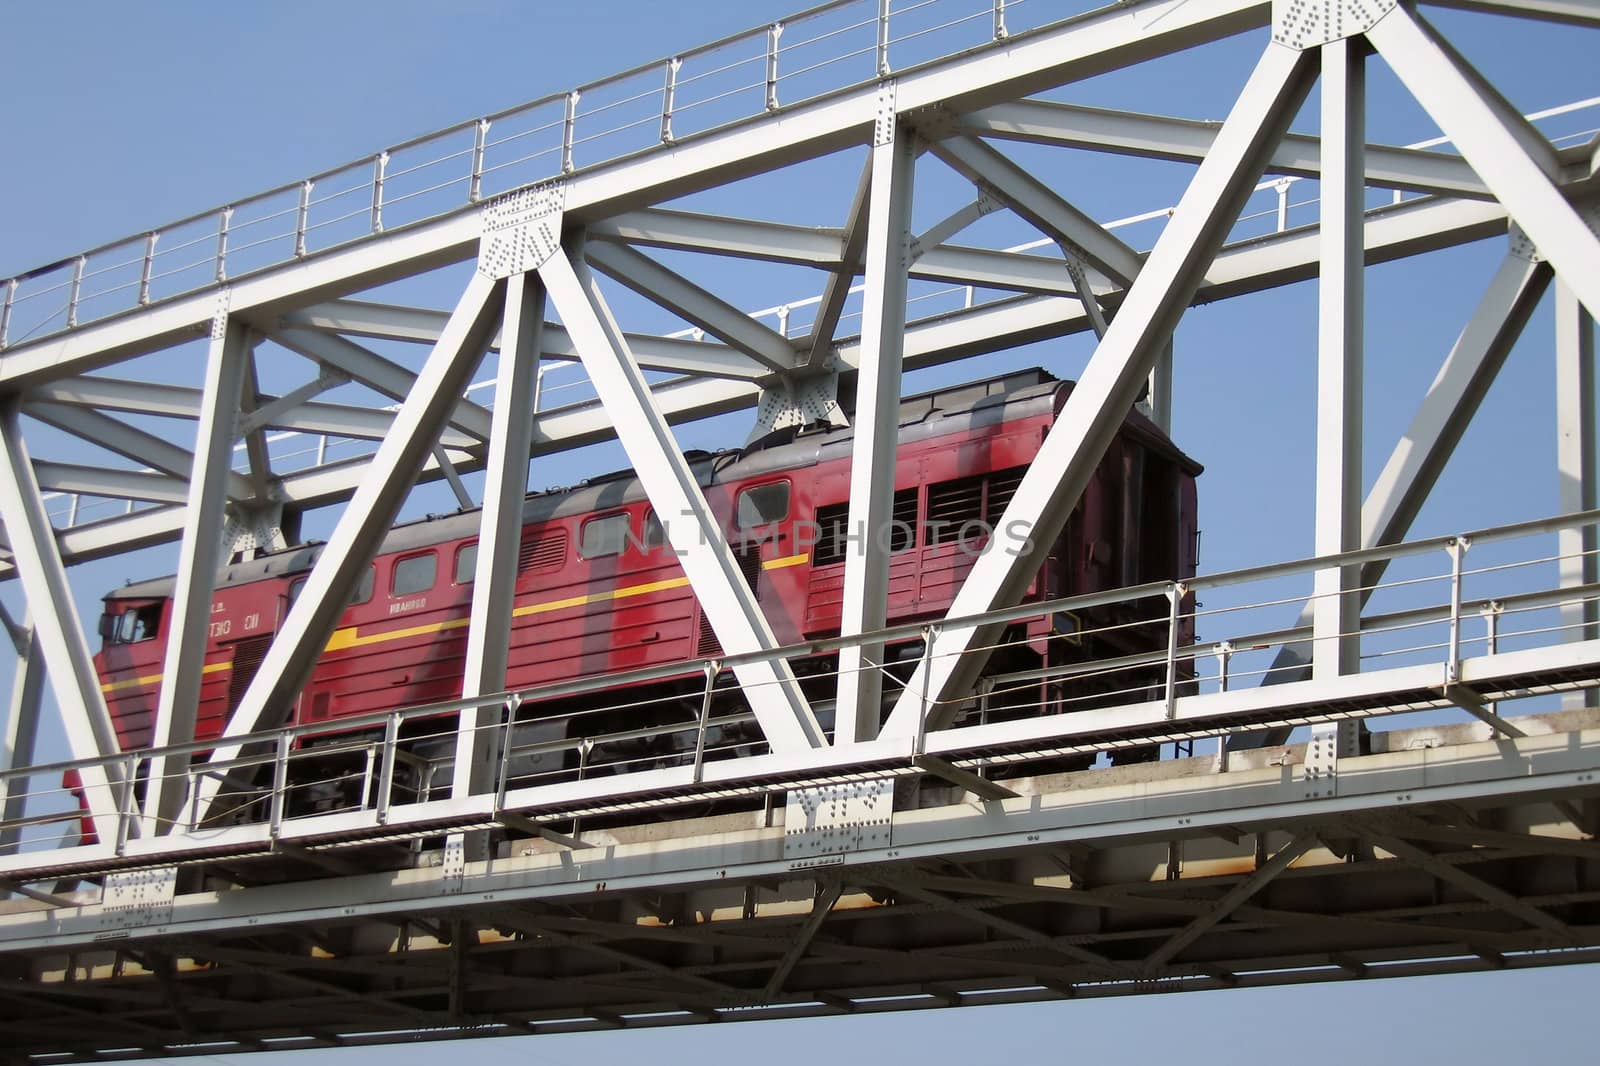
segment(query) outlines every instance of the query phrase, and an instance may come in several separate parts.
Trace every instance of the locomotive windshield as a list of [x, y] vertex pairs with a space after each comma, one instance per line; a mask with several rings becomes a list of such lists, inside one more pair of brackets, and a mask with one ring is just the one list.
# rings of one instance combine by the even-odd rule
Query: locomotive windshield
[[124, 644], [135, 643], [155, 638], [158, 634], [162, 608], [160, 601], [151, 603], [130, 605], [119, 611], [109, 611], [101, 617], [100, 634], [105, 644]]

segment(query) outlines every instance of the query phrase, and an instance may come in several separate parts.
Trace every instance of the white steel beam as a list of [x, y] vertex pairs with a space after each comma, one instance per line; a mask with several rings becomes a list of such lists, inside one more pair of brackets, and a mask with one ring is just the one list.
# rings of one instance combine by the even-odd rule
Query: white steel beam
[[[1363, 221], [1364, 203], [1365, 50], [1363, 43], [1346, 38], [1322, 46], [1321, 121], [1324, 173], [1321, 183], [1321, 264], [1319, 292], [1314, 555], [1340, 555], [1359, 547], [1361, 516], [1362, 396], [1364, 293]], [[1313, 577], [1313, 677], [1325, 678], [1359, 670], [1360, 599], [1351, 592], [1359, 583], [1359, 566], [1320, 569]]]
[[[444, 311], [340, 299], [284, 315], [283, 324], [383, 339], [435, 343], [448, 316]], [[708, 376], [755, 380], [770, 376], [770, 369], [724, 345], [675, 337], [632, 333], [626, 335], [640, 367]], [[544, 358], [577, 361], [577, 352], [563, 327], [548, 321], [542, 327]], [[501, 347], [498, 335], [491, 342], [491, 350]]]
[[[194, 739], [216, 575], [224, 559], [221, 542], [225, 508], [224, 486], [231, 467], [236, 426], [249, 363], [248, 327], [221, 309], [213, 326], [196, 437], [194, 469], [189, 480], [185, 527], [180, 547], [176, 584], [165, 624], [165, 652], [151, 744], [156, 747], [185, 744]], [[155, 759], [146, 792], [144, 836], [158, 835], [175, 827], [188, 786], [189, 754]]]
[[632, 245], [695, 252], [833, 269], [851, 269], [847, 251], [852, 242], [848, 230], [798, 226], [766, 221], [657, 208], [629, 212], [594, 224], [587, 232], [591, 240], [622, 242]]
[[[1559, 483], [1558, 499], [1561, 512], [1568, 513], [1600, 507], [1596, 465], [1594, 322], [1564, 282], [1557, 282], [1555, 298], [1557, 463]], [[1560, 579], [1564, 588], [1600, 579], [1600, 540], [1593, 525], [1560, 530], [1558, 537]], [[1568, 640], [1592, 639], [1596, 634], [1600, 612], [1593, 600], [1584, 599], [1562, 604], [1560, 616]], [[1581, 706], [1595, 697], [1587, 691], [1565, 695], [1564, 705]]]
[[820, 367], [827, 358], [835, 339], [839, 322], [865, 253], [868, 214], [871, 206], [872, 175], [876, 152], [869, 151], [853, 194], [838, 263], [833, 266], [824, 286], [813, 321], [807, 362], [810, 367]]
[[[1551, 273], [1546, 265], [1516, 251], [1507, 255], [1443, 363], [1405, 433], [1398, 440], [1364, 500], [1362, 510], [1361, 547], [1396, 543], [1403, 540], [1549, 284]], [[1276, 655], [1263, 683], [1280, 684], [1304, 679], [1310, 658], [1303, 646], [1286, 643]], [[1238, 750], [1283, 743], [1289, 734], [1284, 729], [1237, 735], [1229, 741], [1229, 749]], [[1358, 580], [1363, 607], [1387, 568], [1387, 560], [1366, 563]], [[1311, 625], [1311, 605], [1305, 605], [1296, 626]]]
[[[1017, 601], [1032, 580], [1044, 554], [1050, 550], [1205, 273], [1258, 176], [1265, 157], [1293, 117], [1313, 81], [1314, 69], [1307, 56], [1270, 43], [1234, 106], [1209, 155], [1201, 165], [1067, 401], [950, 609], [950, 617], [976, 614]], [[981, 637], [972, 629], [946, 629], [934, 641], [931, 656], [920, 663], [884, 728], [885, 736], [911, 736], [923, 727], [925, 695], [935, 721], [949, 700], [961, 698], [982, 664], [972, 650]]]
[[1084, 213], [1075, 208], [998, 150], [975, 138], [958, 136], [931, 145], [932, 152], [980, 189], [1002, 203], [1051, 238], [1075, 250], [1083, 261], [1124, 289], [1138, 274], [1143, 262], [1137, 252]]
[[[21, 625], [10, 633], [17, 657], [3, 747], [0, 751], [0, 770], [8, 771], [33, 765], [45, 676], [44, 659], [30, 615], [25, 615]], [[20, 820], [25, 812], [30, 781], [28, 777], [0, 778], [0, 818], [5, 824], [0, 829], [0, 855], [15, 852], [21, 834]]]
[[[1042, 100], [1026, 99], [985, 108], [959, 118], [959, 126], [985, 136], [1151, 158], [1198, 162], [1209, 152], [1220, 123], [1090, 107]], [[1489, 198], [1493, 195], [1463, 158], [1444, 152], [1380, 145], [1365, 146], [1365, 181], [1369, 186], [1466, 197]], [[1319, 137], [1289, 133], [1271, 155], [1264, 169], [1270, 173], [1316, 178], [1324, 171]]]
[[[660, 519], [705, 614], [724, 649], [731, 654], [774, 649], [778, 645], [757, 602], [736, 564], [720, 522], [714, 517], [645, 380], [628, 353], [625, 341], [591, 278], [581, 276], [565, 252], [557, 252], [538, 269], [552, 303], [577, 345], [587, 373]], [[743, 666], [736, 671], [748, 701], [774, 753], [821, 747], [826, 739], [786, 662], [764, 662]]]
[[787, 339], [720, 298], [628, 245], [597, 242], [585, 246], [585, 256], [589, 262], [622, 284], [698, 327], [774, 372], [783, 372], [795, 369], [795, 348]]
[[[501, 283], [475, 271], [436, 347], [429, 356], [353, 496], [286, 617], [210, 759], [210, 764], [225, 764], [243, 750], [238, 737], [277, 724], [292, 712], [294, 702], [315, 666], [365, 567], [371, 560], [452, 413], [458, 411], [462, 393], [480, 362], [499, 317]], [[199, 788], [194, 807], [201, 821], [208, 814], [222, 782], [208, 775]]]
[[[403, 401], [411, 394], [418, 375], [345, 338], [311, 330], [291, 328], [268, 334], [272, 340], [288, 349], [333, 369], [394, 400]], [[466, 399], [458, 399], [456, 409], [450, 414], [450, 425], [480, 441], [487, 440], [490, 424], [490, 412]]]
[[[33, 472], [21, 430], [18, 401], [13, 398], [0, 403], [0, 516], [27, 603], [49, 607], [35, 612], [33, 629], [74, 759], [93, 759], [118, 753], [119, 745], [92, 660], [92, 655]], [[101, 841], [113, 840], [123, 798], [123, 775], [116, 766], [89, 764], [80, 769], [86, 805]]]
[[[841, 635], [854, 636], [883, 628], [887, 621], [890, 554], [906, 309], [909, 232], [917, 140], [910, 128], [886, 121], [881, 141], [873, 146], [865, 235], [865, 286], [851, 468], [841, 625]], [[867, 643], [840, 650], [834, 740], [839, 744], [875, 739], [879, 723], [882, 688], [882, 645]]]
[[[514, 274], [508, 279], [502, 333], [506, 343], [500, 354], [466, 652], [462, 695], [467, 699], [506, 688], [510, 632], [534, 418], [533, 414], [544, 312], [544, 292], [536, 275]], [[493, 727], [499, 722], [500, 708], [491, 706], [463, 712], [457, 738], [451, 793], [456, 799], [490, 790], [498, 761]]]
[[1600, 238], [1558, 188], [1559, 164], [1549, 143], [1518, 114], [1430, 26], [1405, 5], [1399, 5], [1367, 31], [1368, 39], [1487, 185], [1591, 314], [1600, 314]]
[[938, 248], [951, 238], [986, 215], [998, 209], [1000, 205], [986, 193], [980, 193], [974, 200], [953, 212], [913, 238], [910, 243], [908, 258], [913, 265], [930, 251]]
[[[22, 409], [26, 415], [149, 468], [187, 481], [195, 459], [192, 453], [156, 435], [134, 427], [95, 410], [49, 403], [29, 403]], [[232, 500], [250, 500], [255, 492], [246, 477], [229, 471], [226, 490]]]
[[189, 498], [185, 481], [160, 473], [75, 465], [35, 460], [33, 470], [42, 491], [165, 503], [183, 503]]

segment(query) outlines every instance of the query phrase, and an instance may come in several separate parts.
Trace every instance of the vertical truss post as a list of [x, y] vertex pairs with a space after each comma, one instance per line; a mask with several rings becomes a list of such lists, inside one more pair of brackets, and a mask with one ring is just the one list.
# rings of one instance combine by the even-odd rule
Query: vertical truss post
[[[704, 611], [723, 648], [731, 655], [774, 650], [778, 644], [730, 549], [720, 520], [712, 512], [616, 322], [578, 253], [556, 252], [539, 267], [540, 276], [603, 405]], [[735, 667], [745, 695], [774, 753], [783, 753], [823, 746], [826, 740], [786, 660], [764, 660]]]
[[[1591, 510], [1600, 505], [1595, 466], [1595, 382], [1593, 320], [1564, 281], [1557, 284], [1555, 298], [1557, 449], [1560, 511], [1567, 513]], [[1563, 588], [1595, 583], [1600, 577], [1596, 528], [1588, 524], [1563, 529], [1558, 533], [1560, 581]], [[1597, 613], [1595, 601], [1588, 599], [1563, 603], [1560, 609], [1561, 624], [1568, 640], [1590, 640], [1597, 635]], [[1565, 706], [1583, 706], [1595, 697], [1592, 689], [1564, 694]]]
[[1005, 40], [1009, 35], [1006, 23], [1006, 0], [993, 0], [993, 40], [998, 41]]
[[1173, 581], [1167, 588], [1166, 595], [1169, 601], [1169, 621], [1165, 671], [1164, 693], [1165, 715], [1168, 720], [1176, 718], [1177, 673], [1179, 628], [1182, 600], [1186, 592], [1185, 584]]
[[[292, 711], [294, 703], [324, 649], [362, 574], [388, 530], [483, 356], [499, 319], [501, 282], [480, 270], [474, 273], [372, 460], [367, 473], [330, 537], [226, 728], [209, 762], [217, 765], [237, 757], [243, 746], [237, 737], [278, 724]], [[203, 822], [222, 784], [214, 775], [201, 778], [197, 814]]]
[[1460, 661], [1463, 567], [1464, 556], [1470, 545], [1469, 538], [1458, 536], [1451, 539], [1446, 547], [1451, 567], [1450, 580], [1449, 624], [1446, 667], [1444, 683], [1447, 691], [1460, 680]]
[[[1319, 299], [1318, 392], [1314, 555], [1329, 556], [1356, 550], [1360, 542], [1364, 231], [1364, 49], [1360, 42], [1346, 37], [1322, 46], [1321, 102], [1322, 192]], [[1360, 599], [1352, 592], [1359, 582], [1359, 566], [1333, 566], [1316, 571], [1313, 581], [1312, 643], [1313, 677], [1332, 678], [1359, 669]]]
[[[1018, 601], [1055, 542], [1185, 309], [1275, 146], [1310, 89], [1315, 69], [1303, 53], [1270, 43], [1154, 247], [997, 525], [998, 531], [977, 561], [950, 608], [950, 617], [975, 615]], [[944, 631], [931, 664], [933, 675], [930, 691], [936, 704], [954, 711], [954, 698], [969, 691], [983, 667], [983, 655], [972, 650], [994, 634], [969, 628]], [[884, 728], [884, 736], [912, 736], [921, 711], [913, 691], [923, 682], [915, 675]]]
[[476, 203], [481, 199], [483, 177], [488, 133], [491, 125], [490, 120], [485, 118], [478, 121], [475, 126], [474, 142], [469, 183], [469, 202]]
[[[505, 308], [471, 608], [462, 695], [469, 699], [506, 688], [514, 594], [534, 421], [533, 414], [545, 304], [544, 291], [535, 274], [516, 273], [507, 279]], [[458, 799], [494, 788], [494, 771], [501, 758], [494, 745], [501, 706], [493, 705], [463, 711], [457, 736], [451, 795]], [[482, 840], [474, 840], [467, 848], [473, 859], [481, 858]]]
[[151, 284], [156, 246], [159, 236], [158, 231], [151, 231], [146, 234], [144, 250], [142, 258], [140, 278], [138, 292], [138, 305], [142, 307], [149, 304], [151, 297]]
[[[165, 653], [151, 744], [157, 748], [186, 743], [194, 739], [216, 576], [224, 559], [221, 538], [242, 390], [249, 364], [247, 326], [229, 315], [225, 289], [214, 317], [197, 428], [193, 471], [190, 478], [175, 589], [165, 628]], [[189, 755], [157, 757], [153, 764], [145, 801], [146, 837], [170, 831], [182, 809]]]
[[[915, 157], [913, 134], [895, 119], [892, 82], [880, 110], [874, 147], [866, 244], [865, 287], [851, 470], [841, 635], [848, 638], [881, 629], [887, 620], [890, 550], [906, 310], [909, 228]], [[882, 688], [882, 643], [853, 643], [840, 650], [835, 736], [838, 744], [875, 739], [879, 723]]]
[[1600, 237], [1554, 182], [1560, 166], [1553, 149], [1410, 5], [1400, 4], [1366, 31], [1368, 39], [1480, 177], [1591, 314], [1600, 314]]
[[1174, 344], [1170, 339], [1154, 362], [1148, 378], [1147, 393], [1148, 417], [1165, 433], [1170, 434], [1172, 430], [1172, 391]]
[[784, 22], [774, 22], [768, 27], [767, 40], [765, 87], [766, 91], [766, 109], [770, 111], [777, 110], [780, 106], [778, 94], [779, 66], [779, 40], [784, 28]]
[[[0, 403], [0, 515], [26, 602], [39, 607], [33, 627], [74, 759], [103, 759], [117, 752], [119, 747], [86, 638], [22, 434], [20, 422], [20, 398], [14, 396]], [[123, 778], [113, 762], [88, 764], [79, 770], [94, 829], [102, 841], [112, 839], [123, 792]]]
[[19, 820], [25, 812], [29, 781], [26, 776], [9, 776], [9, 772], [34, 764], [37, 732], [45, 674], [43, 658], [30, 616], [25, 616], [22, 625], [11, 633], [17, 656], [3, 748], [0, 752], [0, 771], [8, 774], [0, 779], [0, 817], [7, 826], [0, 830], [0, 854], [10, 854], [16, 850], [21, 832]]

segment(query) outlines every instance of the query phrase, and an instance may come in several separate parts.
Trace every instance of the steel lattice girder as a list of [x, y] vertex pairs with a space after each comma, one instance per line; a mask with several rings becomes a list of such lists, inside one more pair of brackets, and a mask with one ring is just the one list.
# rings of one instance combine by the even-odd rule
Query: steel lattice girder
[[[1586, 147], [1559, 153], [1506, 108], [1409, 7], [1378, 21], [1367, 36], [1460, 148], [1460, 156], [1360, 144], [1283, 134], [1315, 75], [1315, 56], [1269, 44], [1230, 121], [1220, 125], [1080, 108], [1028, 97], [1045, 88], [1264, 25], [1269, 5], [1241, 0], [1146, 0], [943, 62], [564, 179], [567, 237], [584, 230], [587, 261], [724, 343], [622, 333], [580, 258], [538, 264], [566, 324], [540, 330], [532, 274], [505, 285], [475, 273], [454, 315], [353, 300], [375, 285], [474, 257], [485, 227], [475, 208], [232, 281], [205, 389], [101, 378], [92, 373], [187, 340], [218, 319], [214, 299], [182, 298], [7, 350], [0, 377], [27, 416], [106, 443], [152, 469], [93, 475], [64, 463], [29, 464], [14, 404], [6, 427], [8, 540], [31, 599], [65, 597], [62, 564], [182, 538], [188, 623], [175, 627], [160, 720], [181, 733], [212, 545], [205, 542], [226, 500], [307, 506], [353, 501], [213, 761], [287, 706], [411, 481], [488, 467], [496, 484], [479, 580], [507, 567], [505, 515], [519, 493], [504, 480], [520, 457], [610, 437], [622, 412], [654, 437], [628, 447], [662, 513], [705, 510], [672, 447], [668, 424], [749, 405], [792, 370], [861, 370], [858, 440], [892, 443], [900, 372], [1090, 328], [1105, 336], [1056, 438], [1001, 522], [1022, 514], [1046, 532], [1064, 522], [1114, 420], [1119, 421], [1188, 305], [1313, 277], [1320, 267], [1345, 277], [1325, 355], [1359, 352], [1357, 261], [1381, 262], [1504, 232], [1509, 212], [1591, 312], [1600, 250], [1585, 224], [1596, 156]], [[572, 972], [596, 1023], [618, 1025], [647, 1006], [706, 1020], [758, 993], [791, 1013], [857, 1008], [857, 998], [908, 989], [942, 1003], [1111, 992], [1156, 980], [1237, 985], [1240, 970], [1319, 966], [1362, 975], [1385, 963], [1447, 969], [1445, 946], [1487, 960], [1560, 942], [1578, 960], [1596, 945], [1588, 895], [1523, 891], [1552, 873], [1536, 839], [1525, 870], [1464, 873], [1465, 859], [1417, 844], [1480, 831], [1420, 806], [1459, 796], [1410, 765], [1432, 792], [1402, 825], [1276, 795], [1291, 836], [1260, 841], [1274, 855], [1203, 903], [1169, 901], [1133, 954], [1074, 931], [1040, 931], [1012, 900], [1055, 899], [1037, 877], [970, 892], [922, 866], [990, 848], [953, 829], [862, 888], [889, 890], [896, 916], [950, 913], [1044, 956], [1019, 967], [983, 959], [978, 940], [951, 959], [923, 951], [938, 973], [888, 967], [875, 985], [817, 945], [845, 882], [805, 886], [798, 944], [726, 973], [652, 961], [627, 935], [565, 928], [537, 910], [431, 921], [456, 979], [424, 971], [404, 998], [345, 988], [326, 1027], [357, 1015], [374, 1030], [463, 1025], [467, 959], [488, 945], [477, 929], [584, 950], [624, 973]], [[1358, 909], [1312, 917], [1259, 900], [1302, 877], [1295, 861], [1338, 853], [1343, 839], [1378, 845], [1431, 892], [1435, 877], [1476, 898], [1437, 904], [1421, 939], [1374, 943], [1366, 951], [1244, 958], [1231, 945], [1248, 923], [1398, 934], [1399, 922]], [[1205, 162], [1154, 250], [1142, 257], [982, 137]], [[1492, 290], [1512, 305], [1473, 324], [1475, 370], [1442, 369], [1453, 394], [1425, 407], [1429, 453], [1373, 491], [1365, 536], [1403, 526], [1552, 270], [1518, 258]], [[847, 147], [874, 144], [873, 159], [839, 228], [813, 229], [662, 208], [667, 200]], [[227, 944], [229, 915], [128, 958], [158, 977], [162, 1003], [122, 1001], [112, 1041], [149, 1048], [151, 1020], [193, 1029], [176, 959], [211, 959], [222, 984], [233, 966], [260, 963], [282, 982], [263, 1040], [312, 997], [340, 986]], [[763, 259], [827, 272], [812, 336], [790, 340], [639, 248]], [[514, 433], [509, 419], [462, 398], [473, 367], [494, 341], [504, 289], [533, 322], [508, 321], [499, 393], [520, 411], [539, 355], [589, 364], [600, 399], [546, 411]], [[1223, 247], [1224, 236], [1261, 171], [1320, 176], [1346, 210], [1313, 227]], [[80, 627], [70, 616], [39, 629], [78, 754], [110, 750]], [[981, 192], [915, 247], [906, 220], [914, 137], [925, 140]], [[692, 580], [729, 649], [768, 649], [759, 610], [730, 570], [718, 529]], [[259, 432], [269, 425], [382, 440], [377, 455], [270, 478]], [[942, 241], [989, 208], [1001, 203], [1096, 269], [1073, 276], [1053, 257], [946, 245]], [[252, 329], [315, 362], [318, 378], [283, 398], [256, 397], [224, 356]], [[767, 663], [763, 679], [783, 695], [756, 711], [778, 755], [833, 759], [786, 666]], [[52, 536], [40, 505], [41, 486], [84, 485], [160, 505]], [[903, 317], [907, 278], [935, 279], [1023, 294], [918, 322]], [[1319, 507], [1319, 548], [1353, 547], [1350, 435], [1322, 450], [1343, 455]], [[1032, 571], [989, 554], [953, 612], [1005, 604]], [[506, 603], [475, 603], [474, 690], [493, 691]], [[924, 729], [915, 679], [880, 742], [858, 725], [862, 758], [901, 758], [901, 740]], [[869, 525], [881, 519], [886, 458], [869, 443], [859, 455], [850, 515]], [[864, 550], [851, 560], [852, 632], [881, 624], [881, 572]], [[104, 411], [195, 418], [203, 441], [192, 454]], [[1589, 4], [1462, 2], [1456, 6], [1594, 24]], [[395, 415], [310, 399], [348, 380], [403, 403]], [[350, 337], [429, 342], [435, 351], [418, 375]], [[1467, 794], [1530, 819], [1520, 785], [1485, 772]], [[1581, 797], [1589, 742], [1572, 732], [1578, 764], [1552, 769], [1537, 788]], [[227, 474], [234, 393], [247, 394], [236, 429], [252, 436], [251, 475]], [[836, 327], [858, 272], [866, 287], [863, 337], [838, 339]], [[498, 815], [461, 749], [460, 811]], [[1361, 215], [1362, 183], [1431, 194]], [[972, 657], [936, 676], [933, 699], [960, 698]], [[114, 780], [86, 783], [98, 823], [122, 801]], [[797, 872], [771, 865], [771, 840], [754, 845], [749, 880]], [[710, 868], [688, 865], [647, 886], [698, 886]], [[1088, 906], [1162, 909], [1113, 891]], [[1173, 832], [1129, 822], [1129, 848]], [[327, 919], [294, 903], [303, 883], [283, 891], [295, 922]], [[486, 896], [521, 907], [539, 893], [493, 888]], [[938, 654], [965, 649], [971, 632], [942, 633]], [[1323, 248], [1321, 229], [1339, 226], [1343, 261]], [[156, 789], [149, 813], [171, 819], [173, 798]], [[198, 993], [209, 1008], [230, 1009], [227, 989]], [[1324, 50], [1350, 63], [1361, 42], [1343, 41]], [[1241, 820], [1232, 809], [1200, 820], [1214, 830]], [[1323, 414], [1352, 394], [1348, 384], [1328, 389]], [[1318, 619], [1317, 633], [1348, 632], [1349, 619]], [[386, 972], [387, 957], [347, 964], [364, 973]], [[689, 375], [650, 387], [645, 368]], [[1239, 709], [1273, 702], [1258, 690], [1232, 701]], [[1013, 832], [1003, 803], [982, 816]], [[886, 93], [896, 134], [881, 144]], [[371, 914], [417, 902], [397, 892]], [[840, 700], [877, 705], [866, 685]], [[536, 1029], [557, 1023], [528, 1015], [510, 1025]], [[1526, 737], [1529, 759], [1555, 757]], [[1563, 811], [1567, 846], [1580, 827]], [[309, 846], [285, 837], [276, 854]]]

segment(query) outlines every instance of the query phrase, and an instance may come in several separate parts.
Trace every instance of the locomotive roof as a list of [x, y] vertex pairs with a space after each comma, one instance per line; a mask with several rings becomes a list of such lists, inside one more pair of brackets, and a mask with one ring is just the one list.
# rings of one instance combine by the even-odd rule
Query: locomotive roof
[[[899, 441], [905, 443], [1045, 413], [1074, 385], [1038, 367], [971, 383], [936, 390], [902, 399], [899, 421]], [[851, 427], [815, 427], [790, 434], [776, 433], [741, 450], [689, 453], [691, 469], [700, 487], [742, 481], [772, 472], [802, 469], [847, 455], [854, 433]], [[524, 505], [523, 524], [616, 508], [645, 499], [642, 483], [627, 469], [591, 478], [577, 485], [528, 494]], [[377, 551], [381, 555], [469, 538], [480, 530], [479, 507], [442, 515], [433, 515], [393, 527]], [[297, 546], [229, 566], [215, 584], [219, 589], [310, 569], [322, 550], [321, 542]], [[1150, 420], [1133, 410], [1123, 427], [1144, 445], [1177, 461], [1189, 474], [1199, 474], [1201, 466], [1179, 450]], [[105, 599], [156, 598], [172, 595], [173, 576], [134, 582], [108, 593]]]

